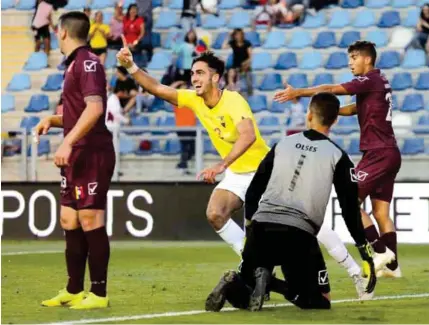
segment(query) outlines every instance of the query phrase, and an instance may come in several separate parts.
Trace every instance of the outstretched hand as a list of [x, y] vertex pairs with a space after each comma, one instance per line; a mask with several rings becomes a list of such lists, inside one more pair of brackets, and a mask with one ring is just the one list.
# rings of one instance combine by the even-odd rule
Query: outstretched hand
[[131, 67], [133, 64], [133, 57], [131, 52], [127, 44], [127, 42], [124, 36], [125, 35], [121, 35], [123, 46], [119, 52], [117, 54], [117, 59], [120, 65], [127, 69]]
[[294, 99], [299, 96], [296, 95], [298, 95], [296, 90], [291, 86], [289, 84], [285, 84], [285, 89], [281, 91], [276, 92], [273, 99], [278, 102], [283, 103]]

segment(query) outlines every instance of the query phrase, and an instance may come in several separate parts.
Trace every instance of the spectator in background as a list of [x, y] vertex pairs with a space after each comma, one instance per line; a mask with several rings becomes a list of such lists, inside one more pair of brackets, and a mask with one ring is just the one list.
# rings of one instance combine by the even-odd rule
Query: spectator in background
[[44, 51], [48, 56], [50, 52], [50, 41], [51, 39], [49, 26], [50, 27], [55, 30], [52, 20], [52, 13], [54, 9], [53, 5], [43, 0], [36, 0], [35, 13], [32, 22], [32, 29], [34, 33], [35, 41], [35, 52], [40, 51], [42, 42], [44, 46]]
[[193, 29], [197, 28], [196, 27], [197, 6], [200, 6], [203, 13], [216, 15], [217, 17], [218, 13], [217, 12], [213, 12], [203, 7], [202, 0], [183, 0], [183, 4], [181, 16], [181, 24], [182, 30], [186, 33]]
[[124, 20], [123, 9], [122, 4], [118, 3], [115, 4], [114, 12], [113, 16], [110, 22], [110, 33], [108, 41], [108, 47], [110, 48], [119, 50], [122, 46], [122, 43], [121, 36], [123, 33], [123, 18]]
[[113, 88], [113, 92], [119, 99], [121, 106], [123, 109], [124, 114], [128, 114], [131, 110], [131, 109], [135, 107], [136, 101], [137, 92], [138, 88], [135, 82], [128, 74], [127, 70], [119, 65], [116, 71], [116, 80]]
[[178, 79], [186, 82], [188, 86], [190, 85], [191, 75], [191, 69], [193, 60], [196, 55], [197, 36], [194, 30], [191, 30], [185, 35], [184, 42], [177, 43], [177, 35], [174, 40], [175, 42], [173, 45], [173, 52], [178, 55], [178, 62], [181, 64], [178, 64], [179, 74]]
[[232, 32], [230, 40], [226, 40], [224, 44], [223, 43], [223, 48], [232, 48], [233, 52], [233, 62], [232, 66], [228, 71], [228, 88], [235, 91], [238, 78], [241, 73], [245, 74], [247, 85], [248, 94], [251, 95], [253, 91], [252, 87], [251, 72], [251, 66], [252, 52], [251, 43], [245, 39], [244, 33], [242, 29], [236, 29]]
[[102, 11], [97, 11], [95, 14], [95, 19], [91, 23], [89, 33], [89, 41], [92, 52], [98, 56], [100, 60], [100, 63], [104, 65], [106, 57], [107, 50], [108, 38], [110, 34], [110, 29], [109, 25], [103, 23], [103, 15]]
[[422, 8], [419, 20], [416, 27], [417, 31], [415, 38], [418, 44], [417, 45], [424, 49], [429, 55], [429, 3], [426, 3]]
[[139, 87], [139, 92], [136, 97], [136, 103], [137, 113], [149, 112], [154, 101], [155, 97], [155, 96], [149, 93], [144, 89], [141, 87]]
[[149, 62], [151, 59], [153, 54], [152, 35], [153, 18], [152, 15], [153, 8], [152, 5], [152, 1], [144, 0], [137, 0], [136, 2], [138, 9], [138, 15], [144, 19], [145, 29], [145, 33], [141, 42], [142, 50], [146, 51], [148, 60]]
[[85, 7], [83, 10], [83, 11], [85, 14], [89, 19], [92, 24], [92, 12], [90, 7]]
[[109, 96], [107, 101], [106, 116], [105, 124], [109, 131], [113, 133], [115, 129], [118, 130], [122, 124], [129, 124], [130, 120], [122, 114], [122, 110], [123, 111], [119, 97], [121, 90], [115, 88], [114, 92]]
[[145, 25], [143, 17], [138, 16], [138, 12], [137, 5], [131, 4], [128, 8], [126, 15], [123, 20], [123, 32], [128, 45], [131, 52], [138, 53], [141, 49], [139, 45], [140, 40], [142, 39], [145, 33]]

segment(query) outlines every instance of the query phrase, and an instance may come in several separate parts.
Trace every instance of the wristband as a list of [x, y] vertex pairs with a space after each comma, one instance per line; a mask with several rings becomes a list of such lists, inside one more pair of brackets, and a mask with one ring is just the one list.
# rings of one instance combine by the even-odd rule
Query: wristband
[[132, 74], [136, 73], [139, 69], [139, 68], [134, 62], [133, 65], [129, 68], [127, 68], [127, 72], [130, 74]]

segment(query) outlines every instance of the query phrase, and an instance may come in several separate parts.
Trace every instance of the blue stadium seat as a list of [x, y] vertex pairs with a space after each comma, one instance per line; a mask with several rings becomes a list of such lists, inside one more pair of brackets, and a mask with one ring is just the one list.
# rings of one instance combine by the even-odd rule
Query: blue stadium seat
[[272, 91], [278, 89], [284, 89], [281, 75], [278, 73], [265, 74], [259, 88], [262, 91]]
[[423, 72], [421, 73], [420, 73], [415, 86], [415, 89], [420, 90], [429, 90], [429, 72]]
[[305, 88], [309, 86], [307, 78], [307, 75], [303, 73], [296, 73], [290, 75], [287, 81], [288, 84], [295, 88]]
[[114, 5], [114, 0], [92, 0], [91, 6], [90, 4], [91, 9], [96, 10], [103, 9], [111, 7], [115, 6]]
[[378, 27], [383, 28], [389, 28], [400, 25], [400, 17], [399, 12], [395, 11], [387, 11], [383, 12], [377, 25]]
[[396, 94], [393, 94], [392, 96], [393, 110], [399, 110], [398, 97]]
[[169, 0], [168, 8], [171, 9], [173, 9], [178, 10], [183, 8], [183, 0]]
[[324, 11], [320, 11], [315, 15], [314, 16], [309, 14], [307, 14], [304, 21], [302, 25], [303, 28], [318, 28], [324, 26], [326, 21], [326, 15]]
[[292, 37], [287, 47], [293, 49], [299, 49], [311, 46], [312, 42], [312, 38], [310, 33], [307, 31], [299, 31], [299, 30], [293, 32]]
[[245, 37], [252, 45], [252, 47], [257, 47], [261, 46], [260, 35], [255, 31], [250, 31], [245, 33]]
[[[334, 127], [332, 131], [333, 133], [347, 135], [351, 134], [354, 132], [358, 132], [359, 128], [358, 121], [356, 116], [343, 116], [339, 117], [338, 122]], [[346, 129], [341, 129], [341, 128], [345, 128]]]
[[43, 94], [37, 94], [31, 96], [28, 106], [25, 108], [25, 112], [40, 112], [45, 110], [49, 110], [49, 99], [47, 95]]
[[118, 51], [114, 50], [112, 50], [108, 49], [107, 52], [105, 64], [106, 69], [110, 69], [116, 67], [117, 63], [116, 55]]
[[390, 0], [367, 0], [365, 4], [366, 7], [371, 8], [383, 8], [390, 5]]
[[262, 128], [261, 133], [264, 135], [269, 135], [274, 133], [277, 132], [280, 125], [279, 118], [276, 116], [265, 116], [259, 121], [258, 125], [261, 127], [277, 127], [277, 129], [269, 130], [263, 130]]
[[202, 24], [202, 28], [207, 29], [214, 29], [223, 28], [225, 25], [226, 27], [226, 22], [225, 15], [223, 14], [221, 14], [218, 16], [213, 15], [209, 14], [208, 16], [207, 14]]
[[266, 39], [262, 47], [266, 49], [278, 49], [284, 47], [286, 43], [286, 34], [282, 31], [271, 31], [266, 37]]
[[35, 1], [33, 0], [20, 0], [16, 5], [16, 7], [15, 8], [19, 10], [30, 10], [34, 9], [35, 5]]
[[417, 155], [415, 154], [423, 153], [425, 149], [424, 144], [424, 139], [422, 138], [408, 138], [404, 140], [404, 143], [401, 149], [401, 153], [405, 155]]
[[407, 72], [402, 72], [404, 73], [395, 73], [392, 80], [391, 85], [392, 89], [395, 90], [404, 90], [412, 87], [412, 79], [411, 74]]
[[42, 52], [33, 52], [27, 61], [24, 66], [24, 70], [29, 71], [34, 71], [41, 70], [48, 67], [48, 59], [46, 53]]
[[123, 8], [128, 9], [129, 6], [133, 4], [136, 4], [136, 0], [124, 0], [122, 6]]
[[31, 88], [31, 80], [29, 75], [25, 73], [16, 73], [18, 74], [14, 74], [6, 89], [9, 91], [20, 91], [27, 90]]
[[204, 154], [209, 154], [218, 155], [217, 151], [213, 145], [210, 139], [204, 139], [203, 146], [203, 150]]
[[[50, 143], [49, 139], [40, 139], [40, 141], [37, 145], [37, 155], [39, 156], [48, 155], [50, 152]], [[27, 154], [27, 156], [31, 156], [32, 150], [31, 151], [32, 145], [30, 145], [32, 144], [28, 145]]]
[[165, 52], [157, 52], [153, 55], [152, 59], [148, 65], [147, 69], [160, 70], [164, 70], [170, 65], [172, 61], [172, 57], [171, 53]]
[[347, 26], [350, 25], [350, 16], [349, 11], [345, 10], [336, 10], [338, 11], [334, 11], [328, 24], [328, 27], [333, 29], [342, 28]]
[[173, 11], [161, 11], [154, 25], [155, 30], [156, 29], [168, 29], [176, 26], [177, 24], [177, 16], [175, 12]]
[[409, 94], [405, 96], [402, 106], [401, 111], [406, 112], [413, 112], [424, 109], [424, 100], [422, 95], [420, 94]]
[[86, 5], [87, 1], [85, 0], [74, 0], [72, 1], [68, 1], [67, 5], [64, 8], [64, 9], [69, 10], [82, 10]]
[[348, 66], [348, 57], [346, 53], [342, 52], [333, 52], [335, 53], [331, 53], [325, 65], [326, 70], [327, 69], [339, 69], [344, 68]]
[[228, 24], [228, 28], [234, 29], [235, 28], [243, 28], [250, 27], [251, 23], [250, 14], [246, 11], [237, 11], [232, 15]]
[[366, 9], [364, 9], [357, 14], [352, 26], [358, 28], [364, 28], [372, 26], [376, 24], [375, 17], [373, 11]]
[[409, 10], [408, 10], [406, 18], [403, 20], [402, 25], [402, 26], [406, 27], [415, 28], [416, 24], [417, 25], [420, 15], [421, 10], [418, 8], [413, 8]]
[[331, 140], [338, 146], [344, 150], [346, 149], [345, 146], [344, 139], [342, 138], [336, 137], [338, 138], [332, 138]]
[[405, 69], [413, 69], [423, 67], [426, 65], [426, 60], [427, 62], [425, 51], [420, 49], [410, 49], [406, 51], [404, 58], [402, 62], [401, 67]]
[[344, 0], [342, 3], [342, 8], [356, 8], [364, 5], [363, 0]]
[[253, 53], [252, 56], [252, 61], [251, 65], [253, 70], [263, 70], [272, 67], [271, 59], [271, 55], [269, 53], [265, 52], [262, 52], [258, 53]]
[[51, 50], [55, 50], [59, 49], [59, 45], [57, 35], [56, 37], [56, 33], [51, 33], [51, 40], [50, 42]]
[[410, 7], [414, 5], [415, 0], [393, 0], [391, 6], [394, 8], [406, 8]]
[[153, 102], [152, 103], [150, 107], [150, 111], [153, 112], [166, 110], [166, 102], [158, 97], [155, 97]]
[[5, 10], [14, 8], [15, 4], [15, 1], [13, 0], [2, 0], [1, 3], [1, 10]]
[[297, 67], [297, 58], [295, 53], [291, 52], [281, 53], [277, 60], [277, 62], [274, 68], [278, 70], [284, 70], [293, 68]]
[[172, 49], [172, 47], [176, 44], [180, 44], [184, 42], [184, 38], [185, 36], [183, 32], [181, 31], [177, 31], [173, 30], [168, 33], [163, 45], [163, 48], [168, 49]]
[[161, 34], [156, 32], [152, 32], [151, 35], [151, 39], [152, 45], [155, 49], [157, 47], [161, 47]]
[[241, 5], [241, 0], [221, 0], [219, 6], [218, 4], [218, 9], [226, 10], [230, 9], [239, 8]]
[[389, 38], [387, 32], [383, 30], [377, 29], [368, 32], [365, 38], [368, 41], [372, 42], [378, 47], [383, 47], [387, 45], [388, 43]]
[[[131, 126], [136, 127], [146, 127], [150, 126], [150, 121], [148, 117], [146, 116], [139, 115], [131, 118]], [[143, 133], [144, 133], [144, 131], [138, 130], [124, 130], [125, 135], [126, 134], [133, 135], [139, 135]]]
[[314, 51], [310, 52], [306, 52], [304, 53], [300, 62], [299, 67], [300, 69], [309, 70], [313, 70], [321, 67], [322, 65], [322, 54], [319, 52]]
[[119, 140], [119, 151], [121, 155], [125, 155], [134, 153], [135, 149], [135, 143], [132, 138], [121, 136]]
[[31, 130], [40, 122], [40, 118], [36, 116], [31, 116], [27, 117], [23, 117], [20, 124], [20, 128], [25, 128], [26, 130], [26, 134], [31, 133]]
[[152, 0], [152, 4], [153, 8], [160, 7], [162, 6], [163, 2], [163, 0]]
[[359, 148], [359, 143], [360, 145], [359, 139], [353, 138], [350, 142], [348, 147], [347, 150], [346, 150], [349, 155], [360, 155], [362, 154]]
[[416, 129], [414, 129], [414, 133], [419, 134], [429, 134], [429, 114], [427, 114], [419, 117], [418, 121], [416, 126], [420, 128]]
[[335, 33], [330, 31], [323, 31], [325, 32], [320, 32], [317, 36], [317, 37], [313, 45], [314, 48], [327, 48], [332, 46], [336, 46], [336, 42]]
[[256, 113], [259, 112], [266, 110], [267, 110], [268, 106], [267, 105], [267, 99], [265, 95], [251, 95], [253, 96], [249, 96], [247, 100], [251, 108], [252, 112]]
[[271, 104], [270, 112], [275, 113], [285, 113], [285, 112], [290, 104], [289, 102], [284, 103], [280, 103], [275, 101], [272, 101], [272, 106]]
[[[163, 128], [167, 128], [175, 127], [176, 125], [175, 121], [175, 117], [170, 115], [166, 115], [168, 116], [160, 117], [156, 120], [155, 126]], [[173, 131], [169, 130], [161, 130], [159, 131], [153, 131], [152, 134], [156, 135], [160, 135], [167, 134]]]
[[386, 52], [382, 52], [379, 61], [377, 65], [378, 68], [383, 69], [389, 69], [400, 66], [400, 56], [398, 52], [394, 51], [384, 51]]
[[313, 82], [313, 86], [316, 86], [324, 84], [333, 84], [334, 82], [332, 74], [328, 73], [321, 73], [316, 75]]
[[225, 41], [229, 36], [228, 32], [222, 32], [218, 34], [216, 38], [212, 44], [212, 48], [215, 49], [221, 49], [223, 44]]
[[340, 42], [338, 46], [341, 48], [346, 48], [356, 41], [361, 39], [361, 36], [359, 31], [346, 31], [341, 38]]
[[45, 84], [42, 86], [42, 90], [45, 91], [57, 91], [61, 89], [62, 88], [63, 78], [63, 74], [57, 73], [58, 74], [54, 74], [48, 75], [48, 77]]
[[354, 75], [350, 72], [345, 72], [338, 76], [337, 81], [337, 83], [341, 83], [339, 84], [345, 83], [351, 81], [354, 77]]
[[165, 148], [163, 153], [166, 155], [176, 155], [180, 153], [181, 152], [181, 148], [180, 143], [178, 139], [170, 139], [166, 141]]
[[1, 97], [1, 113], [5, 113], [7, 112], [14, 111], [15, 109], [15, 99], [13, 95], [9, 94], [2, 94]]
[[226, 61], [225, 64], [226, 69], [230, 69], [232, 67], [233, 63], [233, 56], [231, 52], [228, 56]]

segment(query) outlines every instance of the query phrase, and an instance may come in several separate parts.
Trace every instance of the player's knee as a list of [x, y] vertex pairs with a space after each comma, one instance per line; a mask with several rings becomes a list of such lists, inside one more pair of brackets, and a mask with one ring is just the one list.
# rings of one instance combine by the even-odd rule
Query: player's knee
[[228, 217], [224, 212], [217, 208], [208, 207], [206, 214], [207, 219], [210, 224], [214, 229], [219, 230], [225, 225], [229, 218]]
[[79, 221], [84, 231], [88, 231], [96, 229], [101, 227], [104, 226], [104, 219], [94, 211], [83, 211], [83, 212], [79, 214]]

